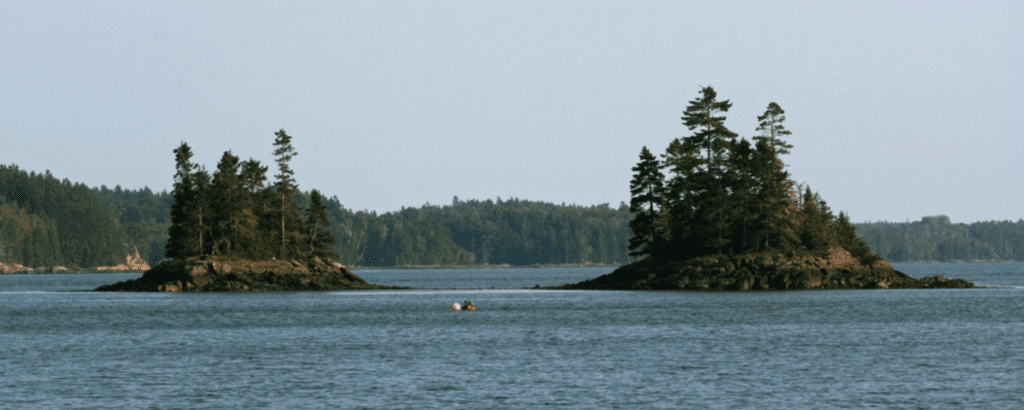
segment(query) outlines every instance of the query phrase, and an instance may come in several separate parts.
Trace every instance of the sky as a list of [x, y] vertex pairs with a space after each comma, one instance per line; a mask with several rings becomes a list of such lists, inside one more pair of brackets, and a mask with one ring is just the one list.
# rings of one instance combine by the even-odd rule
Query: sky
[[212, 171], [225, 151], [273, 166], [273, 133], [284, 128], [299, 155], [291, 161], [299, 187], [337, 197], [347, 209], [383, 212], [460, 200], [510, 198], [588, 206], [629, 202], [629, 183], [642, 146], [662, 154], [671, 140], [692, 134], [680, 122], [681, 113], [704, 85], [733, 103], [725, 125], [745, 138], [756, 136], [757, 118], [772, 101], [784, 108], [793, 151], [784, 159], [794, 180], [811, 186], [835, 212], [846, 211], [853, 221], [909, 221], [942, 213], [956, 222], [1024, 219], [1024, 1], [701, 2], [585, 1], [337, 1], [313, 2], [227, 1], [15, 1], [0, 5], [0, 162], [97, 187], [171, 190], [175, 148], [187, 141], [196, 161]]

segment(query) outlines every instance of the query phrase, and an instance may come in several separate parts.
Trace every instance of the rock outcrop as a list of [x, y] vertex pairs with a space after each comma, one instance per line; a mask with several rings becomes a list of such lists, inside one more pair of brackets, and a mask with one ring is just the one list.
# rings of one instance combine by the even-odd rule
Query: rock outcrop
[[207, 256], [202, 258], [167, 259], [143, 274], [141, 278], [99, 287], [96, 291], [188, 292], [265, 291], [357, 290], [390, 288], [370, 284], [354, 274], [344, 266], [332, 261], [324, 261], [318, 258], [306, 262], [277, 260], [257, 261]]
[[0, 273], [5, 274], [23, 274], [46, 273], [70, 273], [73, 272], [64, 266], [42, 267], [38, 267], [34, 268], [15, 263], [8, 264], [0, 262]]
[[783, 290], [909, 288], [966, 288], [975, 287], [973, 283], [960, 279], [946, 279], [940, 276], [916, 279], [894, 269], [890, 263], [880, 261], [870, 266], [863, 265], [843, 249], [834, 248], [828, 258], [800, 257], [791, 253], [787, 255], [762, 253], [730, 256], [720, 255], [699, 257], [687, 260], [658, 263], [649, 258], [623, 266], [611, 273], [594, 279], [562, 287], [569, 289], [649, 290]]
[[95, 268], [96, 271], [103, 272], [132, 272], [147, 271], [152, 268], [141, 258], [137, 248], [136, 248], [133, 254], [126, 255], [125, 263], [112, 266], [100, 266]]

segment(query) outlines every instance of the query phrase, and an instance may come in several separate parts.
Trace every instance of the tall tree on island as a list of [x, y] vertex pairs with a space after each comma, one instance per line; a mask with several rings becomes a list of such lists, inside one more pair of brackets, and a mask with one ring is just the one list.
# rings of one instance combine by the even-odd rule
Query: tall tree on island
[[174, 150], [176, 161], [176, 172], [174, 177], [173, 192], [174, 202], [171, 207], [171, 225], [168, 230], [169, 238], [165, 246], [165, 258], [180, 258], [198, 255], [200, 251], [198, 240], [199, 222], [194, 209], [196, 197], [196, 175], [197, 165], [191, 162], [193, 154], [187, 143], [182, 142], [180, 146]]
[[210, 204], [215, 198], [211, 197], [210, 187], [212, 183], [210, 173], [206, 170], [205, 166], [200, 165], [195, 174], [195, 193], [192, 207], [197, 218], [197, 228], [199, 256], [209, 254], [213, 244], [212, 235], [212, 227], [215, 223], [215, 219]]
[[758, 117], [759, 125], [756, 130], [761, 131], [762, 135], [757, 137], [753, 137], [754, 141], [764, 140], [778, 155], [787, 154], [793, 146], [780, 139], [792, 133], [784, 127], [783, 123], [786, 119], [784, 110], [775, 102], [771, 102], [767, 107], [765, 113]]
[[318, 190], [312, 189], [310, 196], [310, 204], [306, 212], [306, 222], [309, 239], [309, 251], [312, 256], [324, 259], [330, 258], [335, 259], [339, 257], [332, 249], [332, 245], [337, 241], [328, 229], [330, 224], [322, 196]]
[[757, 141], [752, 164], [752, 175], [757, 188], [753, 200], [747, 207], [747, 212], [755, 218], [750, 228], [746, 249], [757, 251], [790, 249], [795, 248], [799, 241], [796, 235], [792, 213], [794, 212], [793, 183], [789, 178], [789, 174], [784, 168], [784, 164], [778, 157], [777, 147], [770, 146], [767, 140], [762, 139]]
[[279, 173], [275, 175], [276, 181], [274, 185], [274, 192], [280, 201], [278, 211], [280, 219], [280, 229], [278, 257], [283, 259], [288, 258], [301, 249], [297, 246], [301, 243], [299, 236], [299, 230], [303, 228], [297, 207], [294, 203], [299, 194], [298, 186], [294, 178], [294, 173], [289, 164], [290, 160], [297, 155], [291, 144], [291, 136], [287, 135], [283, 129], [275, 133], [276, 138], [274, 142], [275, 149], [273, 153], [277, 164]]
[[701, 88], [700, 97], [690, 102], [683, 114], [682, 123], [694, 134], [687, 138], [693, 140], [694, 144], [704, 148], [707, 153], [705, 169], [715, 177], [718, 172], [718, 168], [723, 165], [723, 158], [729, 146], [729, 142], [736, 138], [737, 134], [727, 129], [724, 124], [726, 118], [723, 114], [733, 106], [729, 100], [718, 101], [716, 91], [710, 86]]
[[630, 185], [631, 197], [629, 209], [634, 218], [628, 224], [634, 234], [629, 240], [629, 255], [636, 257], [655, 254], [662, 246], [662, 221], [664, 181], [664, 177], [660, 170], [660, 164], [653, 154], [644, 145], [640, 155], [640, 162], [632, 169], [635, 173]]
[[210, 202], [212, 219], [211, 254], [224, 254], [231, 253], [235, 244], [239, 242], [242, 220], [244, 216], [245, 203], [238, 173], [240, 165], [239, 158], [231, 153], [231, 151], [226, 151], [223, 155], [214, 172], [210, 189], [212, 197], [217, 199]]
[[242, 162], [240, 166], [239, 177], [243, 206], [242, 215], [238, 228], [239, 243], [233, 246], [239, 253], [255, 259], [265, 258], [275, 252], [271, 242], [274, 231], [269, 229], [277, 225], [267, 219], [274, 194], [266, 186], [268, 167], [263, 165], [257, 160], [251, 158]]
[[730, 244], [731, 222], [734, 207], [730, 200], [729, 178], [724, 174], [728, 171], [727, 158], [730, 148], [735, 142], [736, 134], [724, 126], [726, 116], [722, 115], [730, 109], [732, 105], [729, 100], [717, 101], [717, 92], [710, 86], [701, 88], [700, 97], [690, 102], [682, 118], [683, 123], [690, 131], [694, 131], [693, 135], [687, 138], [695, 146], [704, 148], [707, 154], [704, 163], [703, 172], [696, 172], [688, 177], [694, 180], [691, 186], [696, 188], [692, 193], [695, 197], [694, 216], [691, 220], [693, 236], [689, 238], [683, 246], [704, 248], [720, 253]]

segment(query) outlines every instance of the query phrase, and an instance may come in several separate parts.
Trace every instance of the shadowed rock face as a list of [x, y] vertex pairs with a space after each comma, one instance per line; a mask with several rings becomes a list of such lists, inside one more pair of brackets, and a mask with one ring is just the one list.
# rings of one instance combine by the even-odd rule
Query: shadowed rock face
[[369, 284], [340, 264], [315, 258], [304, 263], [297, 261], [258, 261], [213, 257], [182, 259], [167, 259], [145, 273], [141, 278], [99, 287], [96, 291], [193, 292], [254, 291], [344, 290], [382, 289], [387, 287]]
[[730, 256], [720, 255], [699, 257], [684, 261], [656, 262], [649, 258], [624, 266], [609, 274], [587, 281], [563, 287], [570, 289], [645, 290], [799, 290], [822, 289], [931, 288], [965, 288], [974, 287], [973, 283], [960, 279], [946, 279], [940, 276], [916, 279], [896, 270], [888, 262], [880, 261], [871, 266], [861, 265], [843, 249], [833, 249], [828, 258], [814, 258], [765, 253]]

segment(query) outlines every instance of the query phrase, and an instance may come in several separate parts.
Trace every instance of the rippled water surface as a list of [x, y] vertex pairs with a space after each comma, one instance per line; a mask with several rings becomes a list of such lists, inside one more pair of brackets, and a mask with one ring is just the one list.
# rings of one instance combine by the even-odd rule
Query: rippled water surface
[[[468, 270], [384, 270], [355, 272], [370, 282], [434, 290], [236, 294], [159, 294], [82, 292], [91, 288], [140, 275], [0, 275], [0, 408], [532, 408], [548, 406], [606, 408], [1024, 408], [1024, 264], [901, 264], [896, 267], [915, 276], [941, 275], [968, 279], [994, 288], [963, 290], [894, 290], [770, 292], [611, 292], [530, 290], [534, 285], [549, 286], [593, 278], [613, 269], [609, 268]], [[452, 313], [447, 306], [470, 298], [481, 310]]]

